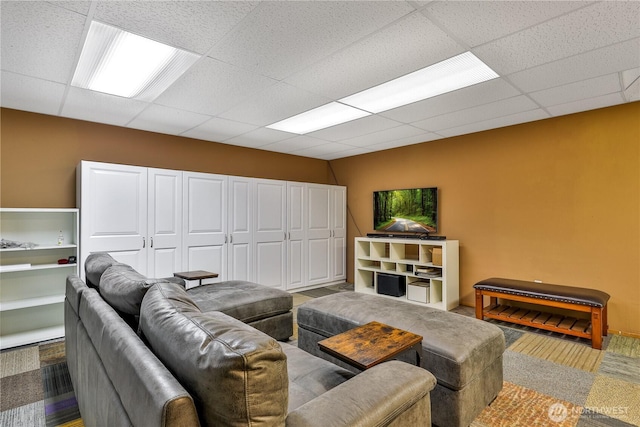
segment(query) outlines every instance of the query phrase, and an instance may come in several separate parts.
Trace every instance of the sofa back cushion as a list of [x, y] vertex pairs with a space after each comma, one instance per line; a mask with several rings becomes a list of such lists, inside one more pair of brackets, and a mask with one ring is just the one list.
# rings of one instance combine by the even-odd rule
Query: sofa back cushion
[[84, 264], [86, 281], [87, 285], [94, 288], [98, 288], [102, 276], [106, 269], [118, 262], [107, 253], [93, 253], [88, 256]]
[[140, 328], [145, 338], [156, 355], [173, 373], [193, 397], [203, 425], [230, 426], [284, 425], [288, 406], [288, 379], [285, 355], [277, 341], [257, 330], [220, 312], [202, 313], [181, 286], [171, 283], [158, 283], [150, 288], [143, 300], [140, 316]]
[[100, 280], [99, 291], [104, 300], [117, 310], [123, 313], [135, 316], [140, 315], [140, 308], [143, 299], [147, 291], [153, 284], [164, 281], [164, 279], [149, 279], [135, 270], [127, 264], [115, 263], [104, 271]]

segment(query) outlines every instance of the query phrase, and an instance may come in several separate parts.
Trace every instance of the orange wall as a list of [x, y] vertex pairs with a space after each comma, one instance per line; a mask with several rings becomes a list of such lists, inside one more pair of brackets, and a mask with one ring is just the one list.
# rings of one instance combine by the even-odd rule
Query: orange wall
[[348, 256], [349, 280], [353, 278], [353, 239], [372, 230], [372, 194], [373, 190], [434, 186], [439, 188], [439, 233], [460, 241], [460, 294], [464, 305], [474, 306], [472, 285], [483, 279], [496, 276], [601, 289], [611, 295], [609, 321], [611, 329], [640, 335], [640, 102], [379, 152], [330, 161], [339, 183], [348, 187], [349, 222], [348, 227]]
[[[640, 102], [364, 155], [329, 162], [339, 184], [348, 186], [348, 255], [349, 281], [353, 278], [353, 239], [372, 230], [372, 191], [381, 189], [438, 186], [440, 197], [440, 233], [460, 241], [461, 298], [464, 304], [473, 306], [472, 285], [483, 278], [498, 276], [597, 288], [610, 293], [610, 329], [640, 335]], [[62, 118], [2, 109], [0, 143], [1, 207], [75, 207], [75, 167], [81, 159], [234, 175], [335, 184], [325, 161], [261, 151]]]
[[162, 168], [252, 177], [321, 183], [334, 183], [330, 178], [327, 161], [245, 148], [88, 122], [1, 108], [0, 124], [1, 182], [0, 206], [5, 207], [75, 207], [75, 169], [80, 160], [87, 160]]

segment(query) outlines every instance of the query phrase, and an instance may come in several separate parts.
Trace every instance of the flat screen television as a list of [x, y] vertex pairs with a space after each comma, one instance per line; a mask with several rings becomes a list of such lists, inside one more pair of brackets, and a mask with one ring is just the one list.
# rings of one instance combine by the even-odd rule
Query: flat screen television
[[438, 196], [436, 187], [423, 188], [377, 191], [373, 192], [374, 226], [375, 231], [393, 233], [406, 233], [429, 234], [436, 233], [438, 228], [437, 213]]

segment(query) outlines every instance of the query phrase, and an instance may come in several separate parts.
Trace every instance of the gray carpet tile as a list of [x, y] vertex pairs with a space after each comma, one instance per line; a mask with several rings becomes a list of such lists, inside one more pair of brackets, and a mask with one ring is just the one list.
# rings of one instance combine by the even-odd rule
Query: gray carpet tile
[[499, 326], [502, 331], [503, 331], [505, 338], [505, 347], [508, 348], [524, 334], [524, 332], [511, 328], [503, 326]]
[[40, 368], [39, 350], [37, 345], [23, 348], [6, 350], [0, 353], [0, 377], [2, 378], [34, 370]]
[[633, 427], [634, 425], [615, 418], [612, 418], [605, 415], [589, 411], [590, 410], [583, 410], [576, 427]]
[[0, 410], [4, 411], [33, 403], [44, 399], [41, 373], [39, 369], [25, 372], [0, 379]]
[[300, 292], [300, 294], [314, 298], [318, 298], [324, 296], [330, 295], [338, 292], [340, 292], [335, 290], [327, 288], [316, 288], [318, 289], [313, 289], [305, 291]]
[[568, 367], [517, 352], [506, 350], [503, 357], [504, 375], [504, 380], [539, 392], [558, 399], [582, 406], [586, 402], [595, 378], [594, 374], [578, 369]]
[[25, 427], [46, 427], [44, 404], [43, 400], [0, 412], [0, 426]]
[[640, 384], [640, 359], [638, 358], [626, 356], [618, 353], [606, 352], [600, 365], [598, 373], [619, 379], [625, 381], [632, 382], [636, 384]]
[[59, 364], [45, 366], [41, 369], [44, 393], [44, 397], [47, 398], [66, 393], [73, 392], [73, 386], [66, 362], [58, 363]]

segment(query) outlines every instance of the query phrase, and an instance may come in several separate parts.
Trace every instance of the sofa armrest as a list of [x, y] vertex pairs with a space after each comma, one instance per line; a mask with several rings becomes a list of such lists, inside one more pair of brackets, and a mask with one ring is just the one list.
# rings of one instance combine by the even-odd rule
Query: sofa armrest
[[298, 427], [357, 426], [386, 426], [398, 421], [396, 425], [431, 426], [431, 418], [429, 393], [436, 386], [436, 379], [431, 373], [421, 368], [399, 361], [389, 361], [365, 371], [294, 410], [287, 415], [286, 426]]

